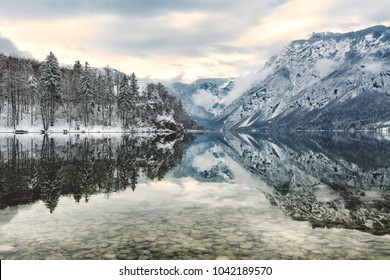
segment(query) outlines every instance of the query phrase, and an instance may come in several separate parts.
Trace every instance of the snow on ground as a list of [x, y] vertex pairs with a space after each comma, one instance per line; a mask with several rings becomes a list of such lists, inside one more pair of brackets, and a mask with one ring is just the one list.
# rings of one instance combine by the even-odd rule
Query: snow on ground
[[175, 124], [176, 123], [175, 120], [174, 120], [172, 115], [158, 115], [157, 117], [157, 121], [159, 122], [163, 121], [170, 122]]

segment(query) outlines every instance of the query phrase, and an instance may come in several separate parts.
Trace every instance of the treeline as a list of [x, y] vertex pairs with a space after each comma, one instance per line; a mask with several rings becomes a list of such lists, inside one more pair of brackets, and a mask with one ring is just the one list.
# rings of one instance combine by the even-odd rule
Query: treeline
[[148, 127], [152, 129], [161, 129], [180, 130], [194, 127], [194, 123], [186, 114], [180, 102], [176, 101], [174, 97], [170, 96], [162, 84], [149, 84], [141, 91], [135, 74], [128, 75], [107, 66], [103, 69], [93, 68], [86, 61], [83, 65], [77, 60], [72, 67], [60, 67], [57, 58], [51, 52], [42, 63], [35, 60], [8, 56], [0, 54], [0, 127], [11, 127], [15, 129], [22, 123], [32, 126], [40, 126], [45, 130], [58, 126], [76, 129], [96, 127], [115, 127], [125, 130], [135, 130], [141, 127]]

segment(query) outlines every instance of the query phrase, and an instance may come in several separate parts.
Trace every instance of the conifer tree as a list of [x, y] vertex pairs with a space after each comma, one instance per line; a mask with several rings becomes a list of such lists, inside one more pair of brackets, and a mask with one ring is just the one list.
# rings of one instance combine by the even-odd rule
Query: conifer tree
[[33, 76], [30, 76], [28, 79], [28, 84], [30, 89], [31, 101], [31, 125], [35, 124], [34, 123], [34, 107], [35, 103], [34, 101], [39, 91], [38, 87], [38, 83], [37, 79]]
[[59, 94], [61, 86], [61, 74], [57, 58], [55, 56], [51, 51], [42, 64], [40, 70], [41, 74], [40, 79], [40, 84], [41, 94], [40, 99], [42, 120], [43, 122], [44, 130], [48, 130], [49, 126], [54, 126], [55, 118], [55, 110], [56, 104], [59, 100]]
[[93, 118], [94, 102], [94, 95], [93, 90], [92, 79], [88, 62], [86, 62], [85, 65], [84, 69], [82, 73], [80, 84], [80, 91], [82, 103], [84, 123], [86, 127], [90, 122], [92, 116]]
[[[105, 125], [111, 126], [114, 108], [115, 101], [114, 86], [112, 75], [112, 69], [107, 66], [104, 70], [105, 70], [104, 89], [103, 95], [103, 99], [105, 104], [105, 108], [103, 109], [103, 113], [107, 110], [107, 114], [103, 114], [104, 121]], [[108, 118], [107, 122], [105, 116]]]
[[134, 73], [132, 73], [130, 77], [130, 97], [128, 109], [129, 109], [130, 116], [129, 116], [132, 123], [133, 124], [134, 124], [134, 120], [138, 118], [139, 116], [138, 104], [140, 100], [139, 97], [139, 90], [138, 81]]
[[126, 130], [129, 126], [129, 114], [131, 105], [130, 102], [130, 93], [131, 91], [129, 83], [128, 76], [127, 75], [123, 75], [122, 79], [119, 86], [118, 96], [117, 100], [118, 104], [118, 115], [122, 122], [122, 125]]

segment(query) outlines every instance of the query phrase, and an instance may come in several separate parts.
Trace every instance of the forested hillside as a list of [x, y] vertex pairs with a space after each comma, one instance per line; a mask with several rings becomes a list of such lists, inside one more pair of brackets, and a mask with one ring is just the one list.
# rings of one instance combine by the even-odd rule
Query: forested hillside
[[0, 54], [0, 130], [5, 131], [20, 129], [25, 129], [31, 131], [46, 130], [59, 131], [63, 129], [74, 131], [83, 130], [93, 130], [147, 131], [168, 130], [175, 131], [193, 127], [194, 123], [186, 114], [180, 102], [176, 101], [174, 97], [170, 96], [162, 84], [149, 84], [141, 91], [135, 74], [128, 75], [107, 66], [101, 69], [91, 67], [88, 62], [76, 61], [73, 66], [60, 66], [58, 61], [54, 54], [50, 53], [42, 63], [35, 60], [8, 56]]

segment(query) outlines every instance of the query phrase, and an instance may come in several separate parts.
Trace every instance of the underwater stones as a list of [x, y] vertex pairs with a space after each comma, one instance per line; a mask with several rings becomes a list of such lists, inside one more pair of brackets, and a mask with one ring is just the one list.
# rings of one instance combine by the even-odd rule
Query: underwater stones
[[195, 245], [190, 249], [196, 252], [206, 252], [208, 251], [206, 247], [204, 245], [199, 244]]
[[227, 227], [225, 228], [221, 228], [220, 231], [226, 233], [231, 233], [235, 231], [237, 229], [233, 227]]
[[64, 255], [60, 254], [55, 254], [53, 255], [48, 255], [50, 256], [46, 257], [46, 260], [65, 260], [67, 259]]
[[224, 255], [219, 255], [221, 256], [217, 256], [216, 259], [217, 260], [229, 260], [234, 259], [232, 257]]
[[213, 240], [213, 245], [226, 245], [227, 243], [226, 239], [224, 238], [219, 237], [219, 238]]
[[8, 254], [17, 252], [17, 250], [13, 244], [3, 244], [1, 245], [0, 246], [0, 254]]
[[240, 248], [246, 250], [252, 249], [254, 245], [252, 244], [254, 243], [246, 242], [241, 244], [240, 243]]
[[142, 255], [137, 259], [140, 260], [149, 260], [150, 258], [150, 256], [148, 255]]
[[100, 243], [100, 245], [99, 243], [97, 247], [100, 248], [106, 248], [110, 246], [110, 244], [106, 243]]
[[182, 255], [181, 254], [180, 259], [185, 260], [190, 260], [195, 258], [190, 255], [185, 254], [187, 255]]
[[149, 242], [153, 242], [157, 240], [157, 236], [155, 235], [149, 235], [145, 236], [144, 240]]
[[136, 243], [140, 243], [145, 241], [144, 238], [140, 237], [133, 237], [133, 241]]
[[80, 260], [85, 259], [84, 254], [83, 252], [79, 252], [77, 253], [72, 255], [71, 258], [71, 259], [76, 260]]
[[109, 252], [103, 255], [103, 257], [104, 259], [109, 260], [116, 260], [117, 258], [117, 254], [116, 254], [113, 252]]
[[233, 235], [232, 236], [228, 236], [226, 239], [229, 244], [239, 244], [245, 241], [246, 240], [242, 237]]
[[92, 253], [88, 253], [84, 255], [84, 258], [89, 259], [95, 259], [95, 255]]

